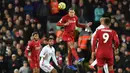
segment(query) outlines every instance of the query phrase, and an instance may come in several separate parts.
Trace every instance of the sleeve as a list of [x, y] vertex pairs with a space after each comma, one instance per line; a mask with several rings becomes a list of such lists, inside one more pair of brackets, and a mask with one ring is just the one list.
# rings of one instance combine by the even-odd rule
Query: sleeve
[[57, 26], [64, 26], [65, 22], [66, 16], [63, 16], [59, 21], [57, 24]]
[[84, 24], [79, 23], [78, 18], [79, 17], [75, 17], [76, 19], [76, 26], [81, 28], [85, 28], [87, 26]]
[[28, 44], [25, 50], [25, 55], [28, 59], [31, 55], [31, 42], [29, 43]]
[[116, 49], [117, 49], [120, 43], [119, 40], [117, 33], [114, 31], [114, 45]]
[[40, 57], [44, 57], [48, 54], [47, 53], [46, 47], [43, 47], [41, 52], [40, 53]]
[[92, 45], [93, 43], [93, 39], [97, 31], [97, 30], [92, 34], [91, 43]]
[[40, 43], [42, 43], [43, 42], [45, 38], [44, 37], [40, 39]]
[[57, 67], [58, 65], [57, 60], [55, 54], [55, 48], [52, 56], [52, 58], [53, 60], [56, 65]]
[[92, 46], [92, 52], [95, 52], [96, 47], [97, 43], [98, 36], [100, 32], [99, 33], [99, 29], [94, 36], [92, 42], [93, 43]]
[[22, 68], [20, 68], [19, 71], [19, 73], [22, 73]]

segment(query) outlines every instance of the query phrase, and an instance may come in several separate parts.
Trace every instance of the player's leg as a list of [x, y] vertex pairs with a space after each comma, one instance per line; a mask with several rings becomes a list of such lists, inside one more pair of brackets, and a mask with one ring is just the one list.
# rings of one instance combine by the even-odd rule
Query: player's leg
[[34, 59], [32, 59], [29, 63], [30, 65], [31, 70], [32, 68], [32, 73], [36, 73], [37, 72], [36, 69]]
[[37, 73], [37, 68], [33, 68], [32, 71], [33, 69], [33, 73]]
[[40, 73], [40, 68], [37, 67], [36, 69], [36, 73]]
[[79, 57], [74, 46], [74, 42], [73, 41], [70, 41], [69, 40], [68, 45], [71, 50], [72, 55], [74, 56], [77, 61], [79, 59]]
[[98, 66], [98, 72], [96, 73], [103, 73], [103, 67], [102, 66]]
[[71, 66], [72, 64], [72, 54], [70, 48], [68, 51], [68, 65]]
[[58, 73], [56, 69], [54, 67], [51, 72], [52, 73]]
[[104, 68], [105, 73], [109, 73], [108, 68], [108, 64], [106, 64], [103, 66], [103, 70]]
[[113, 64], [114, 66], [114, 58], [110, 58], [106, 61], [108, 65], [108, 67], [109, 73], [114, 73]]
[[109, 66], [108, 65], [109, 71], [109, 73], [114, 73], [113, 65]]
[[94, 66], [97, 64], [97, 60], [95, 60], [95, 62], [94, 60], [90, 66], [89, 64], [89, 68], [93, 69], [94, 70], [95, 70]]
[[35, 63], [36, 61], [36, 72], [39, 73], [40, 73], [39, 60], [40, 62], [39, 56], [37, 56], [36, 59]]
[[103, 73], [103, 67], [105, 64], [106, 60], [101, 56], [96, 55], [98, 56], [96, 56], [97, 61], [98, 73]]
[[54, 69], [54, 67], [52, 65], [44, 63], [41, 61], [40, 62], [40, 68], [47, 73], [49, 72], [50, 73], [57, 73], [56, 69]]
[[70, 41], [69, 40], [68, 45], [71, 50], [72, 55], [73, 55], [78, 62], [80, 62], [84, 60], [84, 58], [79, 58], [78, 54], [75, 47], [74, 46], [74, 41]]

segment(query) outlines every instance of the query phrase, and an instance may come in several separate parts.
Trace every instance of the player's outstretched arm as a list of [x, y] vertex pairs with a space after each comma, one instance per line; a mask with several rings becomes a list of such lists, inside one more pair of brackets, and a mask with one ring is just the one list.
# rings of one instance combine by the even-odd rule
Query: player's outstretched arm
[[57, 26], [65, 26], [70, 24], [67, 22], [65, 22], [66, 17], [64, 16], [58, 21]]

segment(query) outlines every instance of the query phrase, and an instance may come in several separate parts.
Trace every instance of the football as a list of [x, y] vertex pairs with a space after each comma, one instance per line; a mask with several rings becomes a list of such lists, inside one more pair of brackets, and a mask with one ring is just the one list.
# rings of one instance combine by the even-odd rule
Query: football
[[60, 2], [58, 5], [58, 7], [60, 10], [64, 10], [66, 8], [66, 4], [64, 2]]

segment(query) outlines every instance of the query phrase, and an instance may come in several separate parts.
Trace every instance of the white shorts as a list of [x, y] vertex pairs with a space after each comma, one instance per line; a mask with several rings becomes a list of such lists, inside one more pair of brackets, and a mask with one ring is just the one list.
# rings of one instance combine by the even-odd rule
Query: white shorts
[[40, 68], [46, 72], [50, 72], [55, 68], [53, 66], [47, 63], [43, 63], [43, 61], [40, 61]]

